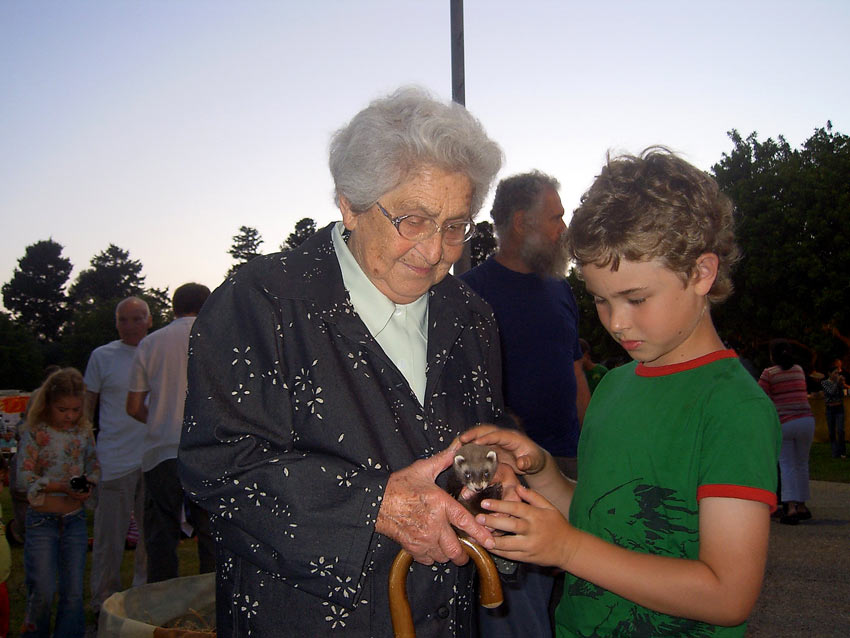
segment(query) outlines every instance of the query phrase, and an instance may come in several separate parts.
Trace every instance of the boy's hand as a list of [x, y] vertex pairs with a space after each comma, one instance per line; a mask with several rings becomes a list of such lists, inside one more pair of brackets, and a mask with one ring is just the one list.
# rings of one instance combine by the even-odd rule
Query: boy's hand
[[572, 527], [558, 510], [539, 493], [519, 485], [515, 491], [524, 502], [514, 502], [494, 500], [484, 500], [481, 506], [495, 514], [480, 514], [475, 518], [480, 524], [511, 534], [495, 537], [495, 547], [489, 551], [494, 554], [512, 560], [532, 563], [543, 566], [553, 566], [568, 570], [570, 563], [580, 544], [581, 532]]
[[507, 464], [518, 474], [534, 474], [542, 470], [546, 463], [546, 453], [527, 436], [515, 430], [504, 429], [488, 424], [482, 424], [462, 433], [459, 438], [461, 443], [474, 442], [483, 445], [496, 446], [500, 462]]

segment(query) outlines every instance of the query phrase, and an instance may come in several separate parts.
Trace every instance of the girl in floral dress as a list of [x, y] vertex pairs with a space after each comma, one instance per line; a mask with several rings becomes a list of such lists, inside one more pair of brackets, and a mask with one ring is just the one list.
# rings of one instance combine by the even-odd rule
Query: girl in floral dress
[[88, 537], [84, 505], [99, 477], [92, 426], [83, 411], [85, 387], [81, 373], [74, 368], [65, 368], [51, 374], [33, 396], [18, 450], [18, 489], [27, 492], [26, 534], [24, 552], [27, 592], [27, 604], [21, 638], [47, 638], [51, 635], [50, 618], [54, 595], [58, 590], [59, 598], [53, 637], [58, 638], [83, 638], [85, 631], [83, 584]]

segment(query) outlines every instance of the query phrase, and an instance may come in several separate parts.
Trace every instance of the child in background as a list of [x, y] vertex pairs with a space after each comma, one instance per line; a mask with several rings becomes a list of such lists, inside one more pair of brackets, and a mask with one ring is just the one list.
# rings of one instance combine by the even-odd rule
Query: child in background
[[843, 402], [847, 386], [842, 371], [841, 359], [837, 359], [832, 365], [826, 378], [821, 382], [825, 401], [826, 415], [832, 458], [846, 458], [845, 425], [845, 414]]
[[[6, 536], [6, 532], [2, 516], [2, 508], [0, 508], [0, 638], [5, 638], [8, 636], [10, 617], [10, 603], [6, 581], [7, 581], [10, 574], [11, 566], [11, 550]], [[0, 455], [0, 493], [8, 484], [8, 462], [5, 455]]]
[[83, 638], [85, 631], [83, 587], [88, 537], [84, 505], [99, 477], [92, 426], [83, 412], [85, 388], [82, 376], [75, 368], [64, 368], [50, 375], [32, 398], [18, 452], [18, 487], [27, 492], [29, 503], [26, 515], [24, 562], [26, 572], [27, 602], [21, 638], [47, 638], [51, 635], [50, 626], [51, 609], [57, 588], [59, 596], [54, 635], [66, 638]]
[[512, 534], [497, 537], [492, 553], [509, 559], [559, 567], [567, 571], [563, 597], [555, 615], [558, 638], [585, 636], [681, 636], [744, 637], [746, 619], [758, 597], [766, 562], [771, 509], [776, 507], [776, 466], [781, 436], [775, 408], [730, 350], [725, 349], [713, 326], [709, 305], [724, 300], [731, 292], [730, 268], [737, 255], [732, 228], [732, 206], [713, 179], [664, 149], [652, 148], [639, 157], [623, 156], [609, 160], [573, 215], [568, 232], [570, 248], [605, 328], [635, 361], [609, 371], [590, 401], [580, 438], [578, 484], [563, 478], [549, 455], [521, 433], [482, 425], [462, 435], [461, 440], [498, 446], [500, 458], [525, 475], [530, 488], [516, 488], [523, 502], [483, 501], [483, 507], [499, 514], [479, 514], [478, 522]]

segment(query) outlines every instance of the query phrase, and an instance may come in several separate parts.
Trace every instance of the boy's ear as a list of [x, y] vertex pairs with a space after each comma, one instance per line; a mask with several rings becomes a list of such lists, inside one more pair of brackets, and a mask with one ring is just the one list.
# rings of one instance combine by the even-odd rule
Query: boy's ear
[[703, 253], [697, 258], [692, 277], [692, 282], [697, 293], [704, 296], [708, 294], [712, 287], [717, 276], [719, 264], [719, 257], [714, 253]]

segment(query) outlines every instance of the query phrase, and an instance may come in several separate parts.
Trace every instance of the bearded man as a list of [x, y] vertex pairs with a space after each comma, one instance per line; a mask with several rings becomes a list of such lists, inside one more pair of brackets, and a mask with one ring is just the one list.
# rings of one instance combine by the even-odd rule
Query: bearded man
[[[582, 365], [582, 353], [578, 335], [579, 310], [566, 277], [568, 258], [565, 250], [566, 230], [563, 205], [558, 194], [559, 181], [537, 170], [503, 179], [498, 185], [491, 213], [498, 240], [498, 250], [491, 258], [459, 277], [492, 306], [500, 330], [503, 368], [503, 388], [506, 406], [515, 414], [526, 433], [553, 456], [564, 474], [574, 480], [577, 476], [577, 446], [580, 426], [590, 395]], [[554, 583], [553, 573], [545, 569], [523, 565], [512, 579], [502, 584], [506, 599], [505, 610], [483, 610], [479, 615], [482, 636], [501, 638], [552, 634], [549, 605]]]

